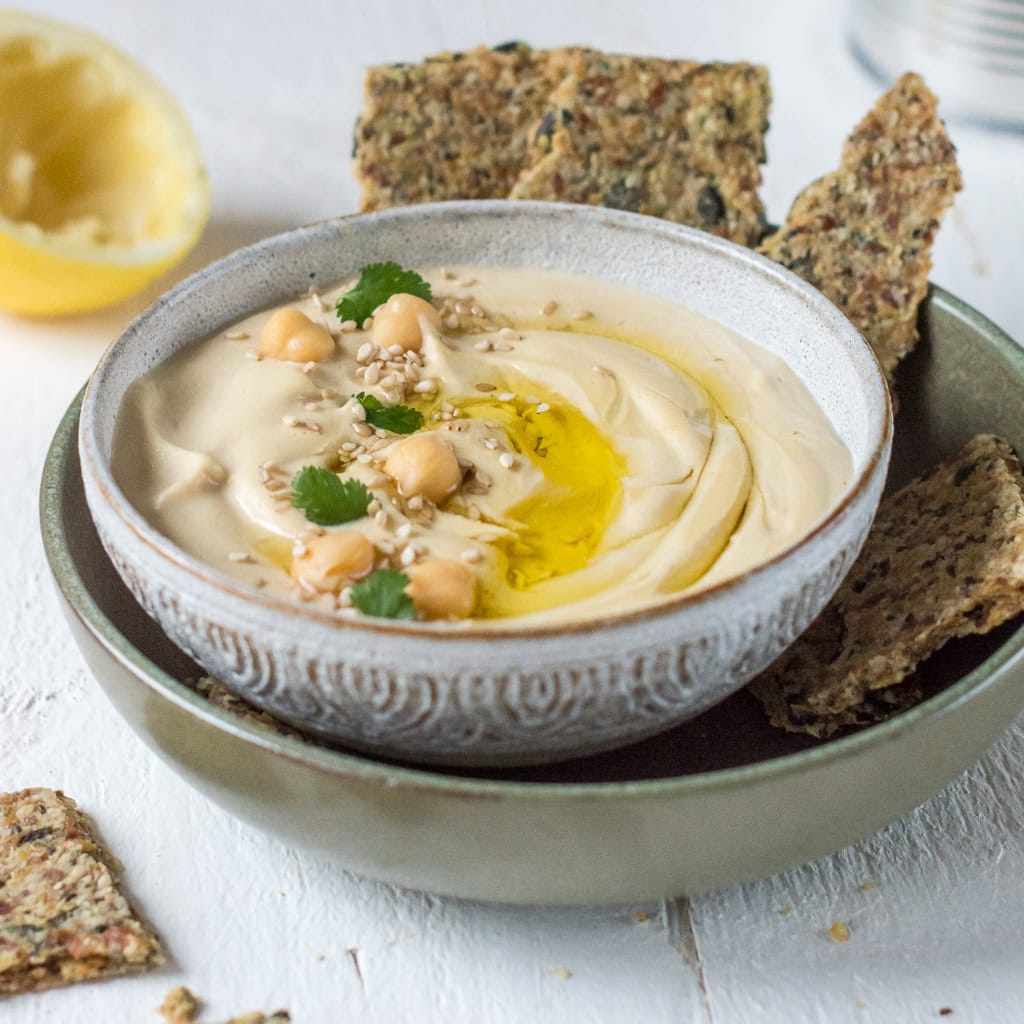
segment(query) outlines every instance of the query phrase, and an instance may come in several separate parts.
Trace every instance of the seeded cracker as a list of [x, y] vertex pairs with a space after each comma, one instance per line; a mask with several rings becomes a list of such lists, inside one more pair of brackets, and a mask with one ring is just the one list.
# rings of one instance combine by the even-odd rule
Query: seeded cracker
[[462, 54], [440, 54], [421, 63], [369, 67], [364, 82], [364, 106], [354, 133], [354, 173], [362, 188], [361, 209], [368, 212], [394, 206], [440, 200], [506, 197], [527, 160], [529, 139], [554, 87], [565, 74], [571, 50], [536, 51], [522, 44], [512, 44], [494, 49], [480, 47]]
[[870, 343], [888, 376], [917, 340], [917, 309], [926, 293], [932, 245], [942, 217], [962, 183], [954, 148], [936, 111], [936, 99], [918, 74], [906, 74], [886, 93], [846, 140], [839, 168], [809, 185], [796, 199], [783, 226], [760, 245], [760, 251], [800, 275], [830, 298], [850, 319]]
[[746, 245], [755, 245], [764, 233], [764, 210], [758, 194], [770, 97], [767, 69], [749, 64], [713, 64], [611, 55], [587, 50], [574, 55], [571, 74], [559, 86], [532, 136], [532, 160], [511, 192], [512, 198], [570, 201], [636, 211], [694, 226]]
[[979, 435], [954, 456], [884, 500], [863, 551], [832, 602], [803, 637], [750, 686], [776, 727], [822, 737], [848, 726], [874, 721], [911, 702], [918, 695], [899, 686], [922, 662], [952, 638], [989, 631], [1024, 611], [1024, 477], [1020, 461], [1006, 442], [990, 435]]
[[138, 970], [164, 962], [158, 939], [138, 918], [117, 888], [118, 865], [112, 856], [97, 844], [74, 802], [58, 792], [41, 788], [0, 795], [0, 998]]

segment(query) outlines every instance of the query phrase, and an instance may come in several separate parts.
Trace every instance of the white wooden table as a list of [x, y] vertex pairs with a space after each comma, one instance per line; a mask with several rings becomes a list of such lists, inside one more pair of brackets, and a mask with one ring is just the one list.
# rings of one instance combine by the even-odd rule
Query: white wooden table
[[[115, 311], [50, 325], [0, 319], [0, 457], [8, 478], [0, 494], [0, 627], [0, 790], [41, 784], [64, 788], [89, 812], [126, 866], [129, 888], [167, 942], [171, 962], [156, 974], [0, 1002], [0, 1023], [145, 1022], [173, 984], [187, 983], [208, 1002], [209, 1021], [243, 1009], [289, 1007], [297, 1024], [612, 1022], [741, 1024], [748, 1021], [886, 1024], [937, 1020], [946, 1007], [953, 1022], [1016, 1024], [1024, 1019], [1024, 722], [1019, 722], [974, 769], [910, 817], [851, 849], [762, 882], [659, 906], [531, 909], [468, 905], [367, 882], [241, 825], [186, 787], [132, 736], [88, 675], [59, 616], [38, 538], [35, 495], [45, 448], [59, 417], [106, 345], [158, 289]], [[619, 3], [461, 0], [298, 0], [274, 5], [232, 0], [16, 0], [43, 13], [85, 23], [141, 58], [182, 101], [198, 132], [213, 180], [213, 220], [189, 269], [272, 232], [356, 208], [347, 160], [364, 65], [521, 37], [537, 45], [583, 43], [626, 52], [762, 61], [771, 67], [775, 94], [765, 191], [771, 217], [781, 218], [797, 188], [835, 163], [842, 137], [880, 91], [845, 51], [842, 4], [808, 0]], [[1024, 255], [1024, 137], [955, 125], [967, 187], [940, 238], [933, 277], [1024, 339], [1021, 269]], [[849, 942], [833, 944], [825, 932], [835, 918], [849, 922]]]

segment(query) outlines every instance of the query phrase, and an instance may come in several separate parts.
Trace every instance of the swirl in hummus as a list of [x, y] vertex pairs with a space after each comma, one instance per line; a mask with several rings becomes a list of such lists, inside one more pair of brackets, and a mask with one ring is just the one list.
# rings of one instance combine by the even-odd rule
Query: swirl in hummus
[[[253, 585], [352, 616], [352, 585], [380, 569], [406, 573], [418, 618], [460, 618], [470, 627], [501, 618], [504, 626], [582, 621], [634, 610], [738, 575], [790, 547], [824, 518], [851, 479], [851, 455], [796, 374], [782, 360], [723, 326], [675, 304], [629, 288], [558, 271], [464, 267], [421, 272], [432, 286], [435, 315], [418, 317], [417, 346], [386, 345], [384, 313], [365, 325], [338, 322], [333, 305], [352, 283], [290, 303], [315, 324], [313, 347], [267, 347], [269, 310], [188, 347], [135, 382], [126, 394], [114, 438], [114, 474], [129, 499], [148, 521], [187, 553]], [[365, 516], [339, 526], [316, 526], [290, 500], [293, 476], [309, 465], [364, 483], [373, 497]], [[423, 427], [408, 437], [369, 426], [357, 393], [372, 395], [384, 406], [408, 405], [423, 412]], [[427, 465], [418, 484], [408, 474], [415, 437], [445, 464]], [[343, 530], [346, 554], [332, 570], [328, 550]]]

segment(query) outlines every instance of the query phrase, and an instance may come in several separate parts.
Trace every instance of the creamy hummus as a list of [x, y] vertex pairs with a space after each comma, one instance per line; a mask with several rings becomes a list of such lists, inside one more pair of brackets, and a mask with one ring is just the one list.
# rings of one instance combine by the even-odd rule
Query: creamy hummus
[[[260, 338], [272, 311], [259, 313], [214, 337], [192, 344], [130, 387], [118, 420], [113, 455], [114, 477], [147, 521], [192, 556], [256, 586], [352, 615], [347, 588], [335, 595], [297, 584], [288, 569], [316, 537], [336, 529], [357, 530], [374, 544], [375, 567], [404, 571], [429, 558], [457, 560], [473, 573], [475, 593], [469, 626], [502, 617], [507, 625], [579, 621], [632, 610], [739, 575], [793, 544], [825, 516], [851, 478], [851, 456], [796, 374], [779, 358], [720, 325], [675, 304], [628, 288], [560, 272], [464, 266], [423, 272], [441, 316], [439, 331], [424, 325], [421, 349], [412, 355], [373, 351], [373, 330], [337, 322], [333, 305], [352, 283], [291, 303], [333, 334], [338, 344], [328, 359], [304, 364], [259, 356]], [[455, 492], [437, 505], [403, 496], [383, 464], [403, 437], [367, 427], [358, 392], [421, 410], [423, 427], [451, 445], [463, 476]], [[305, 466], [325, 467], [366, 484], [374, 498], [367, 515], [343, 526], [316, 527], [291, 502], [291, 480]]]

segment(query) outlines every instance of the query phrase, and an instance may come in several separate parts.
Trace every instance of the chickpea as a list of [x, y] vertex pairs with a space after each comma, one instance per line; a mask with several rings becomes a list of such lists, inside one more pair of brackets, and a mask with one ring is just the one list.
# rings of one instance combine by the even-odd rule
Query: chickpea
[[409, 293], [400, 293], [391, 297], [374, 316], [372, 331], [374, 342], [383, 349], [397, 344], [405, 350], [419, 351], [422, 344], [422, 325], [424, 321], [439, 330], [441, 325], [440, 313], [428, 302]]
[[415, 563], [404, 570], [411, 581], [406, 591], [412, 598], [416, 610], [426, 619], [459, 619], [468, 617], [472, 611], [475, 599], [475, 580], [471, 571], [461, 563], [447, 559], [429, 559]]
[[355, 530], [328, 532], [307, 542], [305, 554], [293, 558], [290, 570], [292, 577], [323, 593], [338, 593], [345, 587], [369, 574], [374, 567], [375, 553], [373, 545], [363, 534]]
[[394, 445], [384, 464], [384, 470], [396, 481], [400, 493], [407, 498], [419, 495], [438, 505], [455, 491], [461, 480], [462, 473], [451, 445], [434, 434], [420, 432]]
[[261, 354], [267, 358], [305, 363], [325, 361], [334, 353], [335, 343], [327, 329], [320, 324], [314, 322], [302, 312], [293, 308], [284, 308], [274, 313], [265, 325], [262, 333]]

